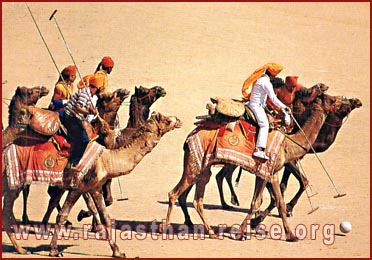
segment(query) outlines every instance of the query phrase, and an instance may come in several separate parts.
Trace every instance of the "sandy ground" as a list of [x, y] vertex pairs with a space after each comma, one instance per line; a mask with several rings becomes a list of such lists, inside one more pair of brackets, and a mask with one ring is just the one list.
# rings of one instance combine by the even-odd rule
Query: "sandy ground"
[[[72, 63], [55, 23], [47, 19], [56, 8], [56, 18], [81, 73], [92, 73], [103, 55], [111, 55], [116, 63], [110, 78], [110, 92], [121, 86], [133, 92], [136, 85], [150, 86], [160, 85], [166, 88], [168, 95], [157, 102], [151, 109], [169, 115], [176, 115], [184, 122], [183, 127], [167, 134], [156, 148], [127, 176], [114, 180], [112, 186], [115, 202], [109, 209], [112, 218], [116, 220], [117, 243], [128, 257], [170, 257], [174, 258], [189, 257], [239, 258], [244, 257], [307, 258], [370, 257], [370, 3], [73, 3], [28, 3], [59, 69]], [[353, 111], [340, 132], [334, 145], [326, 152], [318, 155], [339, 191], [348, 195], [334, 200], [337, 193], [316, 158], [310, 154], [301, 162], [311, 182], [312, 192], [319, 194], [311, 198], [312, 207], [320, 206], [319, 210], [309, 215], [311, 207], [306, 195], [302, 197], [290, 221], [291, 228], [306, 227], [308, 231], [306, 238], [296, 243], [286, 243], [283, 235], [280, 240], [255, 238], [242, 242], [232, 240], [227, 230], [220, 239], [192, 239], [152, 237], [150, 232], [133, 231], [131, 240], [120, 236], [120, 226], [129, 224], [133, 228], [140, 225], [150, 226], [155, 219], [157, 224], [164, 219], [167, 211], [167, 194], [179, 180], [182, 172], [183, 153], [182, 146], [187, 134], [192, 130], [195, 116], [205, 114], [205, 105], [211, 96], [239, 98], [243, 81], [258, 67], [272, 61], [285, 66], [280, 76], [297, 75], [301, 84], [309, 87], [320, 81], [330, 86], [329, 94], [357, 97], [363, 101], [363, 107]], [[7, 105], [17, 86], [45, 85], [52, 91], [58, 74], [24, 3], [2, 3], [2, 122], [7, 126]], [[221, 209], [214, 177], [206, 188], [205, 201], [206, 214], [212, 226], [240, 224], [249, 208], [253, 187], [254, 175], [245, 173], [237, 190], [242, 205], [231, 211]], [[88, 239], [69, 239], [58, 242], [66, 257], [107, 257], [112, 253], [106, 241], [97, 241], [92, 233], [88, 233]], [[31, 187], [29, 202], [29, 215], [32, 221], [41, 221], [48, 199], [46, 184], [36, 184]], [[35, 253], [28, 257], [47, 256], [50, 239], [38, 240], [33, 234], [20, 243]], [[90, 224], [90, 219], [77, 223], [76, 216], [81, 208], [86, 208], [81, 198], [68, 217], [73, 223], [73, 233], [80, 234], [84, 224]], [[6, 233], [2, 232], [2, 258], [22, 257], [14, 252]], [[176, 206], [171, 220], [175, 228], [183, 223], [183, 213]], [[353, 227], [352, 232], [342, 236], [338, 226], [342, 220], [350, 221]], [[196, 225], [202, 222], [192, 206], [193, 190], [189, 197], [191, 217]], [[273, 216], [264, 221], [268, 231], [275, 223], [281, 225], [281, 220]], [[119, 112], [123, 126], [128, 119], [128, 106], [124, 105]], [[20, 219], [22, 211], [22, 200], [18, 199], [15, 206], [15, 216]], [[287, 199], [295, 192], [298, 184], [291, 178]], [[37, 104], [41, 107], [46, 107], [51, 98], [51, 93]], [[264, 207], [269, 200], [265, 190]], [[129, 197], [124, 201], [116, 201], [122, 197]], [[319, 224], [318, 232], [311, 228]], [[56, 213], [51, 218], [54, 224]]]

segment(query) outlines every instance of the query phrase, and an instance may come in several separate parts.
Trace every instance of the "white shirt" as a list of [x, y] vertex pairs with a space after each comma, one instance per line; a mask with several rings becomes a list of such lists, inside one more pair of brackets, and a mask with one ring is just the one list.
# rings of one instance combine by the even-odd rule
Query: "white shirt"
[[266, 103], [267, 97], [269, 97], [273, 103], [281, 108], [286, 108], [286, 104], [285, 106], [277, 97], [274, 91], [268, 75], [264, 74], [254, 83], [253, 87], [249, 102], [249, 106], [257, 106], [264, 107]]

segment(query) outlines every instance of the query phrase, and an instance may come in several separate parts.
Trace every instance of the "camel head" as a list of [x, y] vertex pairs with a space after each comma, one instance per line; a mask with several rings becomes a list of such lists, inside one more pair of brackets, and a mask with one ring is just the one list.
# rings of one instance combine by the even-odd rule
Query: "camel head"
[[115, 122], [117, 113], [119, 109], [124, 101], [129, 95], [130, 93], [131, 92], [126, 89], [120, 88], [112, 92], [113, 93], [109, 92], [100, 93], [97, 102], [97, 109], [101, 117], [113, 127]]
[[341, 119], [341, 120], [349, 115], [351, 111], [362, 106], [362, 102], [357, 98], [348, 98], [344, 96], [334, 96], [336, 97], [332, 97], [334, 101], [332, 110], [330, 111], [336, 116]]
[[22, 104], [26, 106], [35, 106], [39, 99], [45, 96], [49, 93], [49, 91], [46, 87], [42, 86], [38, 86], [30, 88], [23, 86], [22, 87], [18, 86], [16, 90], [15, 95], [14, 97], [18, 97]]
[[149, 128], [151, 132], [156, 132], [161, 136], [162, 136], [168, 132], [174, 130], [175, 128], [179, 128], [182, 126], [182, 122], [175, 116], [166, 116], [158, 112], [154, 111], [151, 115], [150, 119], [148, 120]]
[[167, 94], [166, 93], [165, 89], [159, 86], [155, 86], [151, 88], [148, 88], [141, 86], [137, 87], [135, 87], [135, 93], [134, 95], [139, 103], [149, 104], [151, 106], [158, 98], [163, 97]]

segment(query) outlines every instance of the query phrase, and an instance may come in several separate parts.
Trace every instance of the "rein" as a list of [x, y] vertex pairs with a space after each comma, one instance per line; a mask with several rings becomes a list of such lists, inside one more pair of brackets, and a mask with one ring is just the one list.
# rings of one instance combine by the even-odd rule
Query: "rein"
[[151, 92], [150, 90], [147, 94], [141, 97], [138, 97], [138, 99], [141, 103], [144, 99], [148, 98], [148, 99], [150, 103], [155, 102], [156, 98], [155, 96], [153, 100], [151, 98]]
[[326, 121], [323, 123], [331, 127], [333, 127], [337, 128], [342, 127], [343, 123], [344, 125], [348, 119], [348, 115], [347, 115], [345, 120], [341, 120], [343, 121], [339, 124], [333, 124], [329, 123]]

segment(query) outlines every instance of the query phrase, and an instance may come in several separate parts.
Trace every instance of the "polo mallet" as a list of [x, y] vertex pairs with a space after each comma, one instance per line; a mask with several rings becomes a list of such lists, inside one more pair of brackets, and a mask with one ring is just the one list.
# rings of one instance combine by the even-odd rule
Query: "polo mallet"
[[32, 18], [34, 23], [43, 42], [46, 47], [51, 58], [53, 63], [55, 66], [61, 78], [64, 82], [66, 85], [66, 83], [57, 65], [49, 48], [45, 40], [33, 15], [30, 8], [26, 2], [25, 3], [26, 5]]
[[121, 198], [119, 199], [117, 199], [117, 201], [121, 201], [128, 200], [128, 198], [124, 198], [122, 192], [120, 181], [118, 176], [117, 178], [119, 186], [120, 194], [121, 194]]
[[330, 176], [328, 172], [324, 166], [322, 162], [318, 156], [315, 150], [310, 142], [307, 137], [305, 133], [297, 121], [294, 117], [292, 113], [290, 113], [291, 116], [293, 120], [298, 127], [301, 132], [304, 136], [309, 145], [310, 145], [311, 149], [321, 165], [323, 169], [327, 175], [331, 182], [333, 186], [337, 193], [338, 194], [334, 196], [334, 198], [338, 198], [341, 197], [346, 196], [346, 193], [340, 193], [337, 188]]
[[83, 80], [77, 65], [73, 57], [69, 46], [66, 41], [60, 28], [56, 18], [55, 15], [57, 11], [57, 8], [51, 15], [49, 19], [50, 20], [52, 20], [53, 19], [58, 29], [63, 40], [67, 50], [75, 66], [81, 81], [82, 81], [84, 88], [88, 88], [87, 87], [85, 83], [84, 80]]
[[[309, 196], [308, 190], [306, 187], [305, 190], [311, 209], [311, 211], [307, 213], [309, 214], [313, 214], [312, 213], [319, 209], [319, 206], [318, 206], [314, 208], [313, 206], [310, 198], [318, 194], [319, 193], [314, 193], [310, 195]], [[304, 176], [306, 177], [305, 173], [302, 167], [302, 166], [298, 160], [298, 165], [299, 165], [298, 169], [300, 170], [301, 167], [301, 170]], [[310, 183], [309, 185], [310, 189], [311, 189]], [[302, 174], [301, 177], [302, 179]]]

